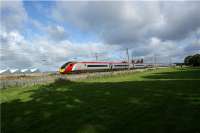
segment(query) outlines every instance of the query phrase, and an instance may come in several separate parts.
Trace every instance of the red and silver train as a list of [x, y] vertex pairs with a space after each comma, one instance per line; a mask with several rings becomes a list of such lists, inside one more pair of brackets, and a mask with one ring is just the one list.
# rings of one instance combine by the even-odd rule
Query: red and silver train
[[76, 73], [85, 72], [98, 71], [102, 71], [117, 70], [121, 70], [131, 68], [129, 69], [138, 68], [145, 68], [146, 66], [145, 64], [141, 63], [133, 64], [135, 63], [119, 62], [68, 62], [66, 63], [60, 67], [59, 71], [61, 74]]

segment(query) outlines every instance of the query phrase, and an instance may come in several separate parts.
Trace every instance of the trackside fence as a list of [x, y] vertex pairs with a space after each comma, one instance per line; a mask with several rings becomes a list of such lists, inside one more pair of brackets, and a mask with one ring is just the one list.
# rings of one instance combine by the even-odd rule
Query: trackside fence
[[119, 71], [105, 72], [86, 73], [78, 74], [71, 74], [67, 75], [55, 74], [45, 74], [41, 73], [36, 75], [17, 75], [9, 77], [10, 76], [2, 76], [1, 74], [0, 81], [0, 89], [3, 89], [11, 87], [20, 87], [36, 85], [46, 84], [53, 83], [55, 80], [60, 79], [64, 79], [72, 81], [80, 80], [85, 79], [91, 79], [100, 77], [117, 75], [126, 74], [137, 72], [140, 72], [154, 69], [156, 68], [147, 68], [145, 69], [139, 69]]

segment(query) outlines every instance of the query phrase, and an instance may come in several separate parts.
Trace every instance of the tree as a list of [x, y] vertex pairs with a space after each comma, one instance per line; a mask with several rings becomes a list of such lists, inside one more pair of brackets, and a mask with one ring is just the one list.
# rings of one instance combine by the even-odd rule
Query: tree
[[185, 65], [192, 65], [192, 61], [191, 60], [193, 56], [187, 56], [184, 60]]
[[185, 65], [194, 66], [200, 66], [200, 54], [196, 54], [192, 56], [187, 56], [184, 60]]
[[200, 66], [200, 54], [195, 54], [192, 58], [192, 65], [195, 66]]

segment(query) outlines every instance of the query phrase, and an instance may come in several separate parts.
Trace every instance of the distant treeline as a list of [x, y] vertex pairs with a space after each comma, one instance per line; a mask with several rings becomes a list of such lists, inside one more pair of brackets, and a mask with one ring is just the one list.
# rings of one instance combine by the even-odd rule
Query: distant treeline
[[192, 55], [185, 57], [184, 62], [185, 65], [190, 66], [200, 66], [200, 54], [194, 54], [196, 55]]

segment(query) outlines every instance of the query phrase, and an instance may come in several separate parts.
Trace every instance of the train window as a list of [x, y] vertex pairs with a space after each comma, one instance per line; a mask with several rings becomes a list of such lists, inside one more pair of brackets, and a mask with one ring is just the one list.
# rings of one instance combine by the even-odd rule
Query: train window
[[124, 67], [129, 65], [115, 65], [115, 67], [122, 67], [123, 66]]
[[137, 66], [145, 66], [143, 65], [134, 65]]
[[61, 69], [63, 69], [69, 64], [73, 62], [68, 62], [64, 64], [61, 66]]
[[63, 69], [69, 64], [67, 63], [66, 63], [62, 65], [61, 68], [62, 69]]
[[87, 65], [87, 67], [107, 67], [109, 65]]

